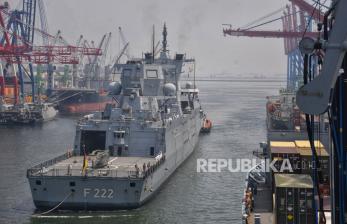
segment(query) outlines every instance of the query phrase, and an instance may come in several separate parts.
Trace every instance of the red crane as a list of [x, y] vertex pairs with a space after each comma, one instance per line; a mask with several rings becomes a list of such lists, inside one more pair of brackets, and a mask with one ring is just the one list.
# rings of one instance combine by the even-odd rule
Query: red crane
[[[0, 6], [0, 29], [3, 33], [4, 40], [3, 43], [0, 43], [0, 58], [11, 64], [14, 63], [30, 62], [36, 64], [60, 63], [61, 64], [78, 64], [79, 62], [77, 55], [81, 54], [87, 55], [102, 56], [102, 51], [98, 48], [94, 48], [78, 47], [70, 45], [56, 46], [52, 45], [44, 46], [32, 46], [32, 44], [25, 41], [23, 37], [16, 34], [7, 29], [5, 22], [5, 18], [9, 18], [12, 14], [8, 10], [8, 5]], [[54, 39], [55, 37], [36, 28], [33, 29], [41, 35], [48, 37], [50, 39]], [[23, 23], [20, 18], [11, 18], [23, 26], [28, 25]], [[11, 37], [20, 40], [15, 44], [11, 41]]]
[[[223, 35], [238, 36], [272, 38], [284, 38], [284, 42], [285, 54], [288, 55], [287, 80], [287, 89], [295, 89], [299, 86], [298, 82], [299, 78], [302, 73], [302, 58], [301, 54], [298, 50], [298, 44], [301, 38], [305, 36], [315, 38], [319, 37], [320, 33], [312, 31], [312, 21], [321, 21], [324, 16], [324, 13], [304, 0], [289, 0], [291, 3], [291, 7], [288, 5], [284, 8], [283, 15], [279, 18], [271, 20], [267, 22], [252, 26], [247, 25], [245, 28], [232, 29], [231, 25], [227, 28], [223, 29]], [[254, 28], [279, 20], [282, 21], [283, 30], [254, 30]], [[267, 16], [260, 19], [268, 18], [270, 16], [275, 15], [272, 13]], [[259, 24], [259, 19], [251, 24], [258, 22]], [[315, 4], [318, 6], [319, 2]], [[280, 11], [277, 9], [276, 13]]]
[[[9, 5], [6, 3], [0, 6], [0, 60], [4, 61], [8, 65], [13, 64], [18, 64], [18, 72], [13, 75], [20, 80], [15, 80], [15, 83], [20, 83], [20, 100], [23, 100], [24, 96], [24, 83], [25, 85], [24, 74], [25, 74], [29, 77], [32, 88], [32, 99], [34, 102], [35, 96], [35, 79], [32, 64], [45, 64], [49, 65], [53, 63], [66, 64], [78, 64], [79, 62], [77, 55], [85, 55], [102, 56], [102, 49], [94, 48], [78, 47], [66, 44], [60, 36], [58, 38], [47, 33], [35, 27], [36, 5], [36, 0], [23, 0], [23, 10], [9, 10]], [[45, 38], [44, 46], [34, 46], [34, 33], [37, 33]], [[1, 95], [4, 95], [3, 91], [5, 88], [5, 77], [1, 77], [0, 80]], [[39, 1], [40, 12], [43, 12], [43, 1]], [[23, 63], [26, 63], [29, 67], [29, 72], [24, 68]], [[51, 76], [52, 71], [48, 71], [48, 76]], [[43, 17], [41, 23], [45, 20]], [[16, 97], [15, 102], [18, 101]]]
[[[261, 31], [236, 29], [234, 30], [230, 28], [225, 28], [227, 29], [223, 29], [223, 31], [224, 35], [237, 36], [257, 37], [270, 38], [302, 38], [304, 32], [302, 31], [286, 31], [288, 30], [282, 31]], [[305, 35], [309, 37], [316, 38], [319, 33], [317, 32], [306, 32]]]
[[[319, 32], [314, 32], [307, 30], [305, 33], [306, 26], [308, 23], [305, 18], [312, 16], [312, 20], [319, 21], [324, 17], [324, 13], [318, 10], [307, 2], [303, 0], [289, 0], [292, 4], [291, 10], [289, 5], [286, 6], [286, 11], [285, 9], [281, 18], [269, 21], [268, 23], [273, 22], [277, 20], [282, 20], [283, 30], [272, 30], [268, 31], [262, 30], [251, 30], [251, 28], [242, 29], [240, 28], [236, 29], [232, 29], [231, 26], [223, 29], [223, 34], [233, 36], [259, 37], [268, 38], [285, 38], [285, 50], [286, 54], [297, 48], [298, 41], [304, 36], [315, 38], [319, 37]], [[298, 13], [300, 18], [300, 23], [299, 25], [298, 18]], [[300, 10], [298, 12], [296, 7]]]
[[[312, 15], [312, 19], [316, 21], [321, 21], [324, 17], [324, 13], [316, 8], [310, 4], [303, 0], [290, 0], [288, 1], [292, 2], [294, 8], [294, 5], [298, 7], [303, 11], [308, 13], [311, 17]], [[318, 4], [320, 3], [315, 3]]]

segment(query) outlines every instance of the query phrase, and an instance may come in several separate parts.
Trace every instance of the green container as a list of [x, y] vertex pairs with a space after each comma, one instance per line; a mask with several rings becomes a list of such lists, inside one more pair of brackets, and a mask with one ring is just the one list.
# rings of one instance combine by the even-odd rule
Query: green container
[[275, 183], [275, 200], [276, 224], [310, 224], [314, 223], [313, 198], [313, 184], [312, 179], [310, 175], [302, 174], [280, 174], [278, 173], [274, 175]]

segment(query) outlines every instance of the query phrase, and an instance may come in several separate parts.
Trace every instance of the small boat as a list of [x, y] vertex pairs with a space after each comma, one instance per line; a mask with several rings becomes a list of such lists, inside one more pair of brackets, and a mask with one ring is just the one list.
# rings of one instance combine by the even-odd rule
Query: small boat
[[205, 119], [204, 118], [203, 123], [201, 130], [201, 133], [208, 133], [210, 132], [212, 127], [212, 123], [211, 120], [207, 119]]

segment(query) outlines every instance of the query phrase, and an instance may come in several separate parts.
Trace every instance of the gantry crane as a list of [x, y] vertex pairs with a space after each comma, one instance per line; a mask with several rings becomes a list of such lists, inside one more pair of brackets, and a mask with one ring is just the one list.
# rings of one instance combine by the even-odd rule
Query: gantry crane
[[[35, 79], [32, 64], [45, 64], [50, 65], [51, 63], [72, 64], [78, 64], [79, 62], [76, 56], [78, 54], [100, 56], [101, 54], [101, 50], [96, 48], [85, 48], [68, 45], [61, 36], [53, 36], [47, 33], [48, 29], [43, 2], [42, 0], [23, 0], [23, 6], [22, 10], [10, 10], [8, 3], [0, 6], [0, 31], [2, 32], [0, 35], [0, 58], [7, 64], [17, 64], [18, 70], [18, 74], [15, 72], [14, 76], [19, 76], [20, 92], [20, 100], [23, 101], [24, 93], [24, 84], [26, 83], [24, 79], [24, 74], [28, 75], [32, 89], [32, 93], [31, 93], [33, 101], [35, 97]], [[36, 9], [37, 5], [41, 14], [41, 25], [46, 30], [40, 30], [35, 27]], [[40, 46], [34, 46], [34, 34], [37, 33], [44, 37], [44, 45]], [[48, 69], [49, 82], [48, 83], [48, 90], [53, 88], [52, 79], [52, 69]], [[1, 82], [5, 78], [0, 78], [2, 89], [5, 89], [5, 82]], [[27, 63], [29, 67], [29, 72], [23, 65], [23, 63]], [[55, 45], [59, 42], [64, 43], [60, 45]]]
[[[291, 8], [288, 4], [285, 8], [281, 17], [262, 24], [244, 28], [233, 29], [231, 25], [223, 30], [224, 35], [237, 36], [272, 38], [284, 38], [284, 45], [285, 53], [288, 57], [287, 66], [287, 88], [290, 90], [296, 90], [301, 84], [303, 69], [303, 59], [298, 47], [299, 40], [304, 36], [309, 37], [316, 38], [319, 36], [319, 32], [312, 32], [312, 25], [313, 21], [320, 21], [325, 16], [321, 11], [307, 3], [305, 0], [290, 0]], [[277, 20], [281, 20], [283, 25], [283, 30], [273, 30], [269, 31], [261, 30], [252, 30], [261, 25], [276, 21]], [[266, 17], [262, 17], [261, 19], [268, 18]], [[274, 15], [271, 12], [270, 16]]]

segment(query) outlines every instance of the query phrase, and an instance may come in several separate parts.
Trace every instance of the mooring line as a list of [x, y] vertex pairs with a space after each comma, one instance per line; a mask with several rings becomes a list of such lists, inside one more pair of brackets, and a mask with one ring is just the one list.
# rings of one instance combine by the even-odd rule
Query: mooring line
[[44, 212], [37, 215], [32, 215], [35, 216], [39, 216], [47, 214], [55, 210], [67, 199], [71, 196], [73, 192], [70, 192], [61, 202], [51, 209], [49, 210]]

